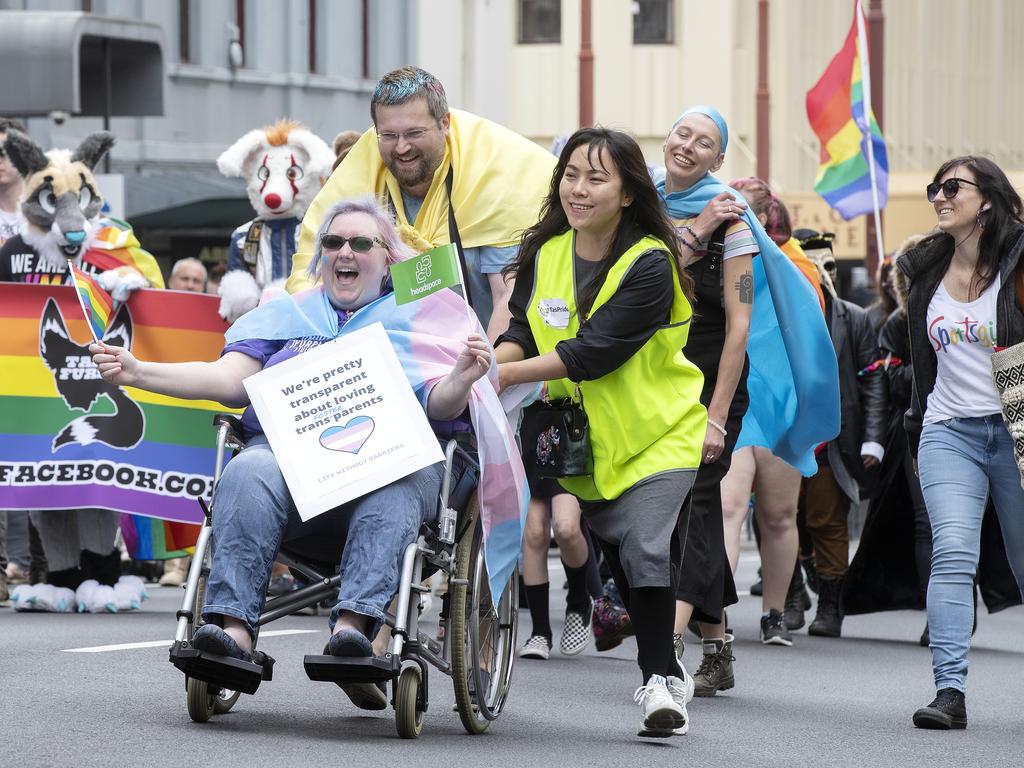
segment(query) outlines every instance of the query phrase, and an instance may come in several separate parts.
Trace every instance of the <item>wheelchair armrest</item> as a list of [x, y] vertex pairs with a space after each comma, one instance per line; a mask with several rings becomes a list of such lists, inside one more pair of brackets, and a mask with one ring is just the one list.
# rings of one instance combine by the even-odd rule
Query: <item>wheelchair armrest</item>
[[244, 430], [241, 420], [237, 417], [233, 415], [224, 413], [216, 413], [213, 419], [213, 424], [217, 429], [224, 425], [227, 429], [227, 440], [228, 444], [234, 443], [242, 447], [245, 447]]

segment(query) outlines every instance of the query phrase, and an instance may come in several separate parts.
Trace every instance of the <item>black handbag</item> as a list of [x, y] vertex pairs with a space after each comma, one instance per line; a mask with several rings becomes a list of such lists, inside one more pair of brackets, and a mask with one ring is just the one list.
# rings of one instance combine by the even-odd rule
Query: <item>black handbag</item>
[[531, 475], [540, 479], [553, 479], [593, 475], [593, 455], [590, 439], [588, 418], [582, 406], [582, 395], [577, 387], [576, 392], [580, 399], [579, 404], [570, 398], [552, 401], [544, 400], [536, 402], [524, 409], [520, 432], [524, 465]]

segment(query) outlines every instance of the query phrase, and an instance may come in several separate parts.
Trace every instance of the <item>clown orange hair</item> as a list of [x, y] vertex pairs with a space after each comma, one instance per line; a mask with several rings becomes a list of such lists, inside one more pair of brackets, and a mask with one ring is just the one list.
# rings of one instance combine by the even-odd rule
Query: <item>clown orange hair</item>
[[287, 144], [289, 135], [294, 130], [305, 127], [297, 121], [285, 118], [272, 125], [267, 126], [263, 128], [267, 141], [270, 146], [281, 146]]

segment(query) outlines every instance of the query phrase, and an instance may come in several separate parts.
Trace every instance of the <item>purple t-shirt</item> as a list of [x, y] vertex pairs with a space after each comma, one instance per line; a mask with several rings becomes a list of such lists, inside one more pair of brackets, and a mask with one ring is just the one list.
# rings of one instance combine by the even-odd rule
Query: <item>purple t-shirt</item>
[[[228, 344], [223, 349], [221, 355], [231, 352], [239, 352], [260, 361], [263, 369], [283, 362], [333, 339], [329, 337], [319, 336], [311, 336], [298, 339], [280, 340], [251, 339]], [[469, 431], [471, 427], [467, 412], [454, 421], [446, 422], [430, 420], [431, 425], [438, 436], [445, 437], [460, 431]], [[246, 441], [264, 432], [252, 405], [248, 405], [243, 414], [241, 420]], [[426, 413], [427, 400], [431, 387], [422, 386], [414, 391]], [[340, 329], [350, 317], [350, 313], [343, 310], [336, 310]]]

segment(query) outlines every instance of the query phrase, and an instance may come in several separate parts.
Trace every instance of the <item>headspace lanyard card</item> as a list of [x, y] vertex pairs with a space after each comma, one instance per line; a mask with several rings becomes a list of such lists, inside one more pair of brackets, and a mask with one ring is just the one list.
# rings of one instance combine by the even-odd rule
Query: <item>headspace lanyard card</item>
[[300, 515], [304, 521], [444, 459], [440, 447], [416, 395], [409, 384], [383, 325], [379, 322], [340, 337], [248, 377], [243, 383], [277, 460]]

